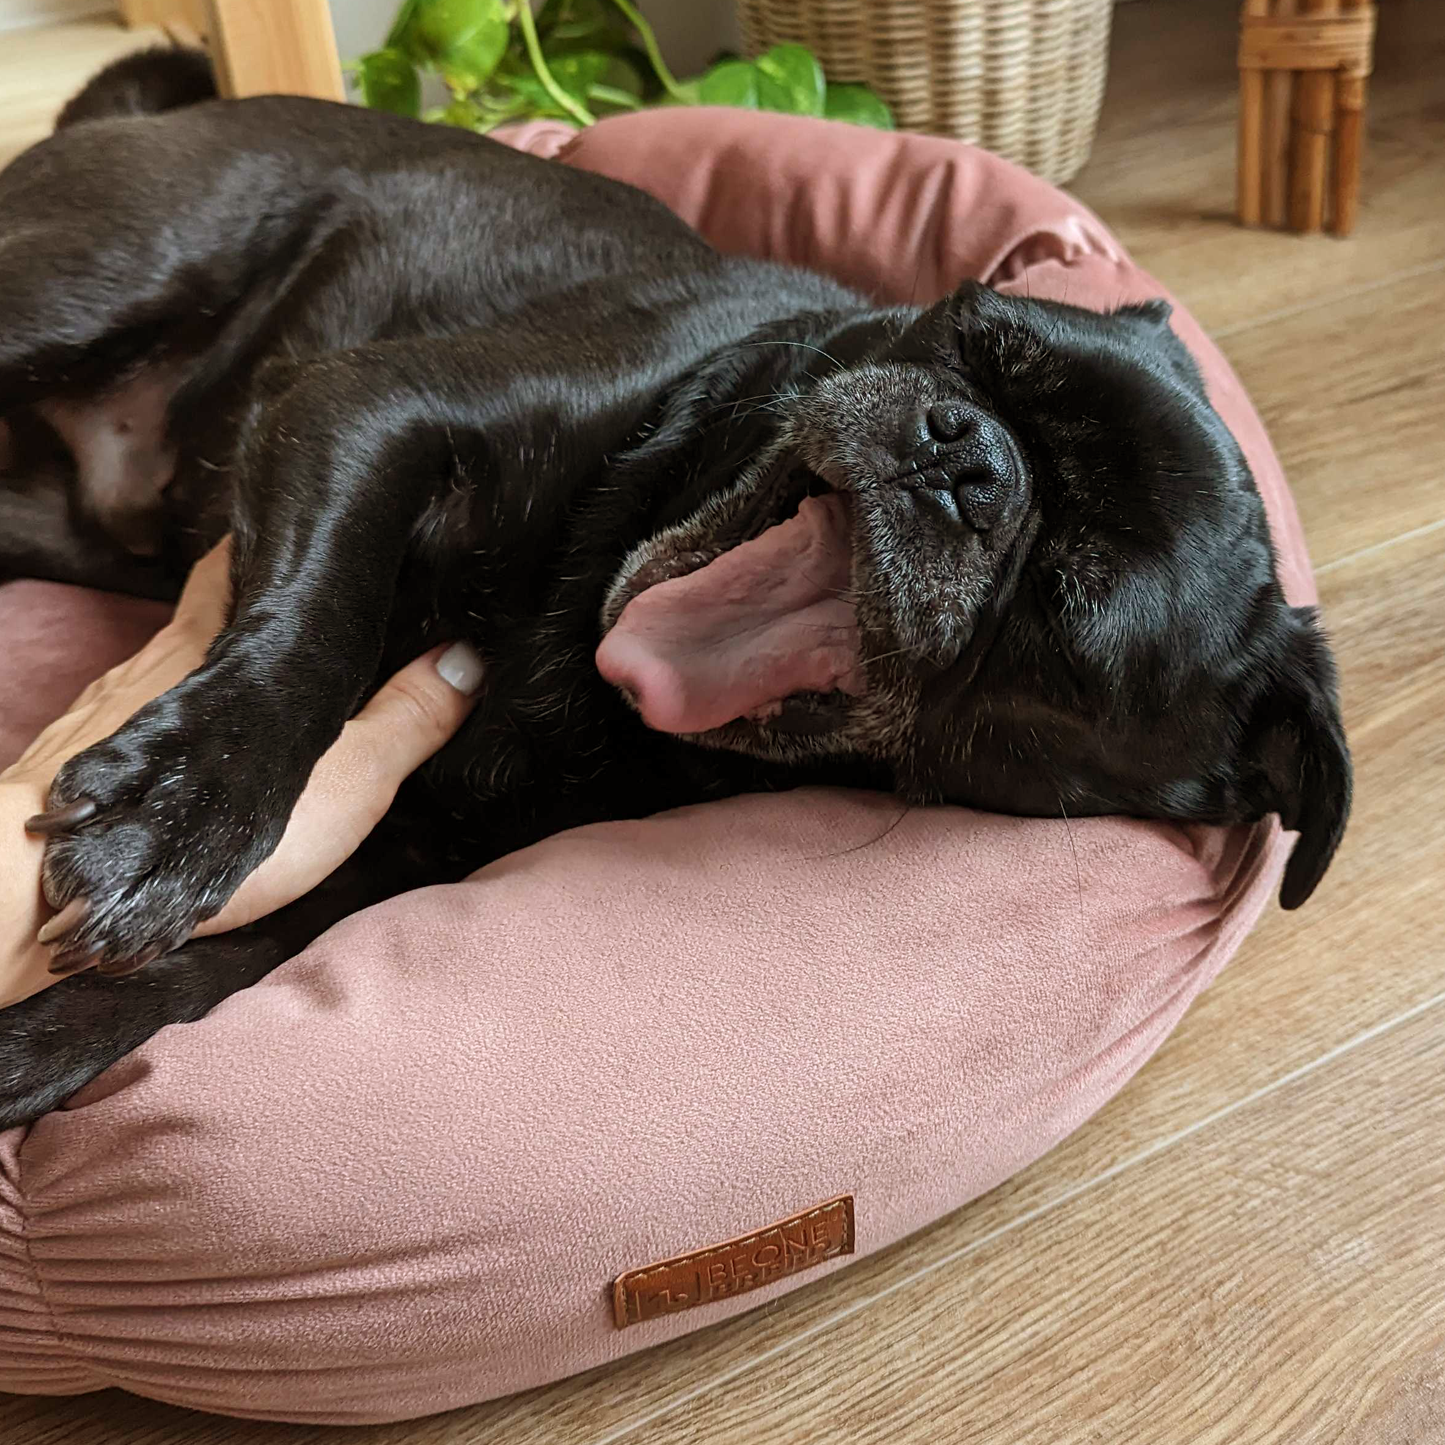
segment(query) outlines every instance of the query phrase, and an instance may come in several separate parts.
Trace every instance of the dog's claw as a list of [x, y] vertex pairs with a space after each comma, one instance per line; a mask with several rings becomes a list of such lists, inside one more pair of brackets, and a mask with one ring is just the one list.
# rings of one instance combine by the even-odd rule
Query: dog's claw
[[89, 897], [81, 896], [73, 899], [59, 912], [41, 927], [37, 935], [37, 941], [43, 945], [49, 944], [69, 932], [85, 919], [90, 909]]
[[162, 945], [154, 944], [149, 946], [132, 958], [105, 961], [96, 965], [96, 973], [108, 977], [120, 977], [133, 973], [159, 958], [168, 950]]
[[94, 799], [82, 796], [61, 807], [34, 815], [27, 819], [24, 825], [26, 831], [34, 834], [47, 835], [65, 832], [93, 817], [99, 808]]
[[53, 957], [48, 967], [48, 972], [53, 976], [62, 977], [83, 971], [97, 961], [101, 953], [92, 946], [83, 946], [75, 949], [58, 953]]

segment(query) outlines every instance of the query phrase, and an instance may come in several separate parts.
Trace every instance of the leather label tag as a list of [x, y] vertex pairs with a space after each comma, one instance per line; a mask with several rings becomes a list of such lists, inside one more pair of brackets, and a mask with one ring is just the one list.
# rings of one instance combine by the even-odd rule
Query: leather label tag
[[626, 1272], [617, 1278], [613, 1287], [614, 1320], [619, 1329], [677, 1311], [726, 1299], [758, 1288], [782, 1277], [815, 1267], [826, 1260], [854, 1253], [854, 1207], [852, 1195], [845, 1195], [735, 1239]]

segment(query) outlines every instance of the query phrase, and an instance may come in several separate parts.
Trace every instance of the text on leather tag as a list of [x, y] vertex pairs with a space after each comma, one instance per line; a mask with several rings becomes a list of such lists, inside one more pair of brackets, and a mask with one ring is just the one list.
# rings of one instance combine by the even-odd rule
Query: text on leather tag
[[674, 1257], [621, 1275], [613, 1285], [614, 1320], [619, 1329], [667, 1314], [739, 1295], [833, 1258], [854, 1253], [854, 1198], [847, 1194], [730, 1241]]

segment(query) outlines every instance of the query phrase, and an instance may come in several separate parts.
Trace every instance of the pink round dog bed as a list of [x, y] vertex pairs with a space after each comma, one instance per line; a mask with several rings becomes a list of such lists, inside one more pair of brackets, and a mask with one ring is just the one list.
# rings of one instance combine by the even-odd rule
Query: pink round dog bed
[[[1276, 823], [1232, 831], [1117, 819], [1025, 820], [944, 808], [908, 812], [884, 796], [816, 790], [733, 801], [570, 832], [494, 864], [463, 883], [415, 892], [345, 921], [295, 960], [195, 1024], [169, 1028], [32, 1128], [0, 1135], [0, 1390], [61, 1394], [118, 1386], [158, 1399], [243, 1416], [348, 1424], [421, 1415], [541, 1384], [754, 1307], [903, 1236], [991, 1188], [1065, 1137], [1124, 1085], [1223, 966], [1272, 894], [1289, 848]], [[512, 143], [649, 188], [721, 246], [827, 270], [883, 299], [927, 301], [972, 276], [1009, 290], [1103, 307], [1163, 294], [1084, 207], [1000, 159], [947, 141], [751, 113], [669, 110], [610, 120], [577, 136], [550, 124], [518, 130]], [[46, 584], [0, 587], [0, 762], [158, 623], [156, 607]], [[1215, 404], [1245, 449], [1269, 508], [1291, 602], [1314, 600], [1299, 523], [1261, 424], [1227, 364], [1185, 312], [1172, 322], [1204, 366]]]

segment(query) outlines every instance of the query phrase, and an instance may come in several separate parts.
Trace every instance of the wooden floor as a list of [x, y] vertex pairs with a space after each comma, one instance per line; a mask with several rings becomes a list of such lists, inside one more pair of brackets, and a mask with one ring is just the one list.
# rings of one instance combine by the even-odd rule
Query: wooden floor
[[[1012, 1182], [911, 1239], [763, 1310], [553, 1388], [414, 1424], [344, 1431], [237, 1423], [108, 1395], [63, 1402], [0, 1398], [0, 1439], [8, 1445], [333, 1445], [586, 1445], [627, 1444], [1068, 1445], [1434, 1445], [1445, 1440], [1445, 413], [1445, 7], [1432, 0], [1383, 0], [1362, 223], [1351, 241], [1244, 233], [1232, 225], [1235, 6], [1227, 0], [1152, 0], [1119, 9], [1110, 93], [1096, 156], [1075, 187], [1221, 339], [1261, 407], [1296, 488], [1342, 667], [1347, 718], [1358, 769], [1358, 807], [1342, 852], [1322, 890], [1300, 915], [1272, 914], [1143, 1072], [1090, 1124]], [[41, 85], [33, 66], [13, 100], [14, 37], [0, 36], [0, 155], [31, 137]]]

